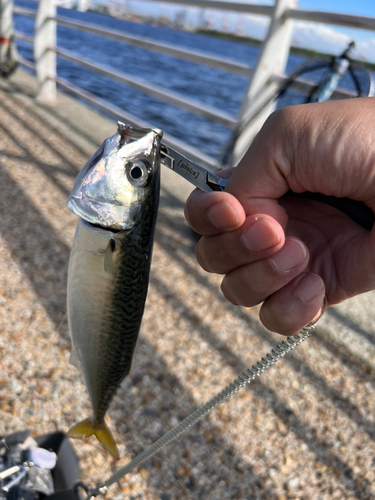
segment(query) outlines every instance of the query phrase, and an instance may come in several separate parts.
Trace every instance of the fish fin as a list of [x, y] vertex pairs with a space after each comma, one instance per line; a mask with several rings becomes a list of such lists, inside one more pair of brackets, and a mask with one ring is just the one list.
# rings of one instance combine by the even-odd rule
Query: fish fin
[[116, 277], [117, 273], [117, 268], [114, 256], [115, 248], [116, 250], [116, 243], [114, 239], [111, 239], [108, 244], [108, 246], [105, 252], [104, 257], [104, 271], [109, 274], [115, 277]]
[[118, 449], [115, 441], [106, 423], [104, 422], [96, 429], [95, 435], [107, 451], [117, 460], [120, 458]]
[[107, 451], [117, 460], [120, 458], [118, 449], [114, 439], [106, 423], [105, 422], [98, 424], [94, 423], [92, 418], [87, 418], [79, 422], [75, 425], [68, 431], [67, 436], [71, 438], [81, 438], [87, 436], [95, 435], [100, 442]]
[[72, 349], [71, 354], [69, 359], [69, 363], [76, 367], [79, 371], [81, 371], [81, 367], [80, 362], [76, 351], [73, 346]]

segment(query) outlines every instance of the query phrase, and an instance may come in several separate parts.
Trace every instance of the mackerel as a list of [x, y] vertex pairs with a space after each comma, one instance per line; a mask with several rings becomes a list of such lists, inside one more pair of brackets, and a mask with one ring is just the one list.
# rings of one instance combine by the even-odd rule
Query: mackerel
[[72, 427], [68, 433], [69, 438], [95, 435], [107, 450], [118, 460], [119, 456], [118, 449], [104, 418], [111, 401], [125, 376], [129, 373], [142, 319], [148, 287], [153, 241], [159, 199], [160, 181], [160, 168], [159, 151], [162, 132], [158, 130], [135, 129], [119, 122], [117, 134], [107, 139], [79, 173], [67, 203], [68, 208], [79, 217], [70, 258], [68, 277], [68, 318], [72, 347], [71, 362], [77, 366], [81, 372], [90, 398], [93, 415]]

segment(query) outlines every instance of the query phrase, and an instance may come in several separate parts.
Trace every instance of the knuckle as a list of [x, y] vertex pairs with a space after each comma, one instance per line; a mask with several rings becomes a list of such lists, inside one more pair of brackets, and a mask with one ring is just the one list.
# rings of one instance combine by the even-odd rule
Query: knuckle
[[232, 290], [231, 286], [228, 285], [228, 281], [225, 277], [221, 284], [221, 290], [225, 298], [232, 304], [236, 306], [241, 304], [236, 300], [235, 295]]
[[253, 296], [262, 298], [256, 303], [258, 303], [265, 298], [271, 293], [271, 286], [273, 291], [275, 284], [274, 280], [270, 285], [268, 277], [264, 276], [260, 273], [254, 270], [251, 264], [249, 266], [245, 266], [240, 270], [239, 275], [239, 279], [241, 283], [243, 288], [247, 290], [247, 292]]
[[219, 274], [225, 274], [235, 268], [236, 258], [235, 252], [231, 245], [221, 241], [216, 237], [207, 237], [202, 237], [198, 243], [196, 249], [196, 257], [201, 267], [206, 271]]
[[195, 252], [196, 259], [198, 263], [202, 268], [204, 270], [207, 272], [214, 272], [212, 269], [212, 259], [207, 258], [207, 253], [209, 256], [209, 252], [206, 251], [206, 237], [203, 236], [199, 241], [196, 247]]
[[264, 301], [265, 295], [254, 292], [253, 288], [246, 277], [242, 269], [240, 272], [237, 272], [227, 275], [223, 281], [221, 289], [224, 295], [229, 301], [235, 305], [238, 305], [246, 307], [252, 307]]
[[260, 311], [260, 319], [264, 326], [270, 330], [278, 333], [282, 335], [290, 335], [298, 333], [304, 325], [308, 323], [308, 320], [305, 320], [304, 315], [294, 303], [283, 302], [279, 304], [273, 300], [271, 296], [271, 300], [264, 303]]
[[230, 245], [224, 245], [220, 243], [216, 245], [215, 251], [215, 255], [216, 263], [218, 269], [217, 272], [220, 273], [225, 273], [231, 270], [236, 260], [233, 254], [233, 250]]
[[265, 327], [269, 330], [274, 332], [281, 333], [284, 331], [285, 325], [280, 323], [280, 317], [274, 313], [273, 309], [265, 302], [262, 306], [260, 310], [259, 315], [260, 320]]

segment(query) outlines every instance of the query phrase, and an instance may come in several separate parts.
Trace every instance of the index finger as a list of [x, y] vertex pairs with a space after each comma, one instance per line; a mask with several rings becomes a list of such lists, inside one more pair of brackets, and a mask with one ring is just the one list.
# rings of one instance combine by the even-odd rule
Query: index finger
[[240, 202], [231, 194], [224, 192], [218, 192], [206, 193], [196, 189], [190, 195], [185, 205], [185, 216], [189, 224], [196, 233], [206, 236], [212, 236], [237, 229], [243, 225], [246, 219], [245, 212]]

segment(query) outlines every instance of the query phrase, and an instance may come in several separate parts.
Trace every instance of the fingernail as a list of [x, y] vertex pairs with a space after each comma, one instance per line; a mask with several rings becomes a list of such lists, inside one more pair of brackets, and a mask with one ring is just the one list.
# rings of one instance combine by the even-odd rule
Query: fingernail
[[305, 274], [298, 283], [297, 288], [297, 293], [304, 301], [308, 302], [312, 300], [319, 295], [323, 295], [325, 288], [324, 283], [321, 277], [315, 274]]
[[273, 265], [278, 272], [286, 273], [287, 272], [303, 263], [307, 257], [307, 252], [305, 246], [299, 241], [291, 238], [286, 240], [284, 245], [282, 249], [273, 256], [269, 258], [270, 263]]
[[207, 212], [207, 216], [210, 221], [216, 228], [221, 229], [229, 229], [238, 225], [238, 218], [237, 213], [233, 207], [225, 201], [220, 201], [210, 208]]
[[260, 252], [272, 247], [276, 245], [280, 242], [280, 236], [277, 232], [275, 227], [272, 223], [265, 219], [255, 219], [252, 225], [242, 234], [241, 238], [247, 248], [251, 250], [256, 252]]

